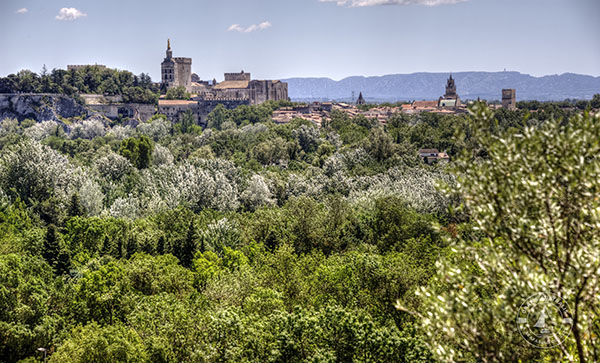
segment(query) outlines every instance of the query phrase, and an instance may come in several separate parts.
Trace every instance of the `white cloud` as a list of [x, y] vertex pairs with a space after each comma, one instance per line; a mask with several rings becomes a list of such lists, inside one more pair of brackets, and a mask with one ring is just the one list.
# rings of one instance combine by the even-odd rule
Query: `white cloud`
[[73, 20], [78, 19], [78, 18], [87, 16], [87, 14], [82, 12], [79, 10], [75, 8], [63, 8], [61, 9], [60, 9], [59, 13], [56, 17], [57, 20]]
[[243, 33], [248, 33], [260, 30], [264, 30], [272, 26], [271, 22], [266, 21], [259, 24], [257, 24], [251, 25], [246, 28], [243, 27], [238, 24], [234, 24], [229, 27], [227, 31], [237, 31]]
[[363, 7], [385, 5], [416, 5], [433, 6], [462, 3], [469, 0], [318, 0], [321, 2], [335, 2], [338, 6], [355, 7]]
[[28, 11], [28, 9], [26, 8], [21, 8], [17, 10], [16, 13], [21, 14], [27, 13]]

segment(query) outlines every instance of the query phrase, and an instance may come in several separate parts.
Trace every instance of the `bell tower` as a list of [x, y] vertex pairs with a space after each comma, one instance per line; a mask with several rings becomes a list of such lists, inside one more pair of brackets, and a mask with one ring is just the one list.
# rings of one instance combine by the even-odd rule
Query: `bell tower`
[[172, 52], [170, 44], [170, 40], [168, 40], [167, 43], [166, 57], [161, 64], [161, 77], [162, 83], [165, 88], [169, 88], [173, 84], [175, 80], [175, 63], [172, 57]]
[[173, 87], [184, 86], [187, 91], [191, 90], [191, 70], [192, 60], [191, 58], [177, 57], [173, 57], [173, 53], [171, 48], [170, 39], [167, 42], [166, 57], [161, 64], [161, 77], [163, 90]]
[[447, 79], [446, 92], [443, 98], [456, 98], [457, 96], [457, 91], [455, 81], [452, 76], [452, 74], [450, 74], [450, 76], [448, 80]]

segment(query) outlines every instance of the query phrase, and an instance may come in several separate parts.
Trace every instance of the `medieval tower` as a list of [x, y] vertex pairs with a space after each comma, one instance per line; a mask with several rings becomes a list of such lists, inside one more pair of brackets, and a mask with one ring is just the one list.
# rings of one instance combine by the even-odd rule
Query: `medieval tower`
[[444, 96], [440, 97], [438, 103], [438, 107], [443, 108], [450, 108], [457, 109], [461, 104], [460, 98], [457, 92], [456, 84], [454, 79], [451, 74], [447, 81], [446, 90]]
[[510, 110], [515, 110], [516, 108], [516, 90], [514, 89], [503, 89], [502, 92], [502, 107]]
[[457, 97], [457, 91], [455, 81], [452, 76], [452, 74], [450, 74], [450, 76], [448, 80], [447, 79], [446, 91], [444, 97], [444, 98], [449, 99], [456, 99]]
[[186, 88], [189, 92], [191, 88], [191, 68], [192, 60], [191, 58], [175, 57], [172, 56], [172, 50], [170, 44], [170, 39], [167, 43], [166, 57], [161, 64], [161, 73], [162, 85], [165, 89], [182, 86]]

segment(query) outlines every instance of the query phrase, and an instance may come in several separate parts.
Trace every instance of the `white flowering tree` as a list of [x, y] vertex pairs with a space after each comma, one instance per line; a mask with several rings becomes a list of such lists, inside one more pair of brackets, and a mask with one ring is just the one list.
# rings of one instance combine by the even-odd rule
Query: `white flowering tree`
[[140, 123], [137, 127], [137, 132], [143, 135], [145, 135], [157, 141], [166, 136], [170, 133], [171, 127], [171, 122], [162, 117], [158, 117], [147, 123]]
[[135, 132], [135, 129], [128, 125], [124, 126], [118, 125], [114, 125], [107, 133], [108, 136], [111, 136], [118, 140], [123, 140], [134, 136]]
[[240, 198], [244, 206], [249, 210], [254, 210], [259, 207], [267, 205], [273, 205], [275, 201], [271, 192], [268, 184], [264, 177], [260, 176], [262, 175], [255, 174], [250, 179], [247, 187], [241, 194]]
[[293, 131], [293, 135], [296, 139], [302, 149], [306, 152], [311, 152], [316, 150], [321, 141], [320, 136], [319, 130], [312, 126], [302, 125]]
[[40, 122], [33, 125], [24, 130], [23, 134], [28, 137], [38, 141], [42, 140], [51, 135], [60, 134], [60, 130], [61, 126], [57, 122], [53, 121], [43, 121], [45, 122]]
[[113, 152], [110, 152], [109, 154], [96, 160], [96, 168], [100, 175], [108, 180], [118, 181], [133, 170], [133, 166], [130, 161], [126, 158], [120, 155]]
[[219, 210], [237, 210], [240, 204], [239, 199], [239, 187], [240, 179], [239, 172], [233, 163], [223, 160], [213, 160], [191, 159], [176, 165], [164, 164], [146, 169], [142, 171], [139, 189], [142, 194], [138, 197], [149, 201], [147, 206], [159, 210], [165, 208], [174, 208], [181, 204], [196, 210], [200, 210], [204, 208], [209, 208]]
[[0, 123], [0, 137], [4, 137], [4, 136], [12, 134], [19, 134], [21, 130], [19, 124], [18, 120], [13, 118], [4, 118]]
[[73, 164], [64, 156], [46, 146], [32, 140], [27, 140], [9, 148], [0, 157], [0, 189], [12, 194], [12, 197], [19, 197], [24, 201], [33, 203], [40, 202], [52, 197], [56, 198], [65, 206], [73, 194], [79, 194], [80, 198], [88, 213], [93, 214], [99, 213], [102, 205], [103, 196], [98, 184], [90, 174], [82, 168]]
[[174, 161], [174, 158], [171, 152], [168, 148], [163, 146], [159, 144], [155, 144], [152, 155], [152, 163], [157, 166], [164, 165], [172, 165]]
[[103, 122], [97, 119], [89, 119], [84, 121], [73, 126], [70, 135], [72, 139], [82, 138], [85, 139], [92, 139], [96, 137], [104, 136], [107, 130]]
[[213, 251], [221, 255], [223, 254], [225, 247], [232, 248], [237, 248], [241, 241], [241, 234], [238, 225], [233, 221], [231, 221], [226, 218], [223, 218], [215, 222], [209, 224], [200, 234], [201, 242], [205, 250]]
[[399, 196], [412, 208], [421, 213], [428, 213], [445, 214], [447, 209], [459, 198], [447, 195], [436, 187], [440, 184], [455, 186], [455, 177], [441, 169], [427, 167], [406, 169], [392, 168], [385, 173], [367, 177], [359, 178], [353, 183], [354, 187], [347, 199], [355, 205], [370, 205], [378, 198], [394, 196]]

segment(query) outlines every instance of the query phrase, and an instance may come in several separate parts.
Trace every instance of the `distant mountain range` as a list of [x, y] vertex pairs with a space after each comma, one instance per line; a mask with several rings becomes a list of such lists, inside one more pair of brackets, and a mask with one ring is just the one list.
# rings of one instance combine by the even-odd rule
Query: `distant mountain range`
[[[292, 78], [284, 80], [289, 86], [289, 95], [292, 100], [299, 101], [326, 100], [351, 101], [353, 90], [355, 99], [361, 91], [367, 102], [387, 102], [421, 100], [433, 100], [444, 94], [448, 73], [412, 73], [370, 77], [354, 76], [337, 81], [327, 78]], [[535, 77], [517, 72], [461, 72], [452, 74], [456, 81], [458, 93], [463, 100], [480, 98], [488, 100], [500, 100], [502, 88], [516, 88], [517, 100], [536, 100], [545, 101], [571, 99], [591, 99], [594, 94], [600, 93], [600, 77], [596, 77], [569, 73], [539, 77]]]

